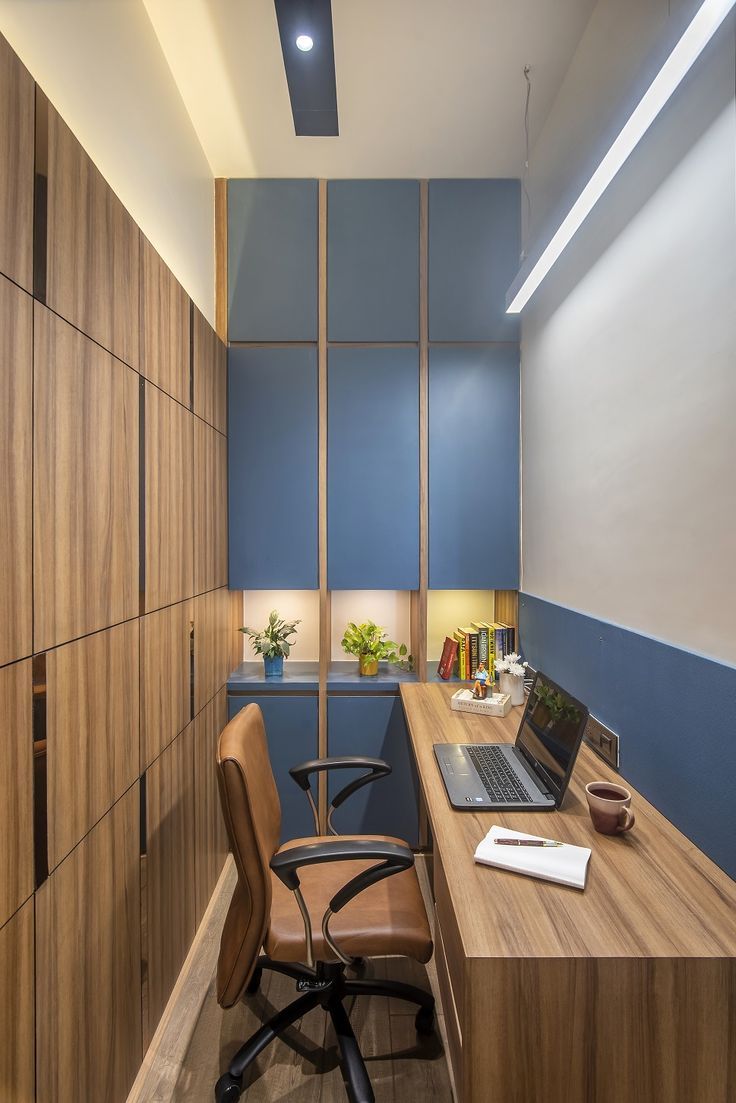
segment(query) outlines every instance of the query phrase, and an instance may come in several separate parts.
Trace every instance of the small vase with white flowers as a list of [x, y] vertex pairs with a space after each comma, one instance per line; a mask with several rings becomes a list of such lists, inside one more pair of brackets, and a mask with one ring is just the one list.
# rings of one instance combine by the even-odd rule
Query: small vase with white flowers
[[512, 705], [524, 705], [524, 679], [527, 663], [521, 661], [521, 655], [512, 653], [495, 662], [495, 672], [499, 675], [500, 693], [509, 693]]

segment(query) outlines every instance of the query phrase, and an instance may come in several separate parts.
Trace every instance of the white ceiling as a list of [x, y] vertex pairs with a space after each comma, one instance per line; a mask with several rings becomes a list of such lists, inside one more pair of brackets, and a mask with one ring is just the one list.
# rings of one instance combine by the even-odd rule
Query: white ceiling
[[531, 142], [540, 131], [596, 0], [332, 0], [340, 135], [336, 138], [295, 137], [272, 0], [143, 0], [215, 177], [457, 177], [522, 175], [524, 155], [524, 64], [532, 66]]

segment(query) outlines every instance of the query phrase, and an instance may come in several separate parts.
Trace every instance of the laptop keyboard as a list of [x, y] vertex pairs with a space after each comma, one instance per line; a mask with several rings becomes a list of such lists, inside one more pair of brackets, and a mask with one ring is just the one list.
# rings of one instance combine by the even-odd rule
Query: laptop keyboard
[[500, 748], [491, 745], [487, 747], [468, 746], [466, 750], [477, 771], [481, 781], [490, 798], [500, 803], [530, 802], [532, 797], [510, 765], [506, 756]]

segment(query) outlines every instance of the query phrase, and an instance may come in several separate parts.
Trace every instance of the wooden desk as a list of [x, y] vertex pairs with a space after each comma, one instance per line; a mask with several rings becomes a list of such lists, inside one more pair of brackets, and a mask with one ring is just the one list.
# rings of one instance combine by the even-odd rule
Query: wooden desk
[[[514, 741], [522, 710], [517, 707], [504, 720], [450, 712], [449, 701], [454, 685], [420, 684], [400, 687], [434, 845], [434, 883], [437, 963], [458, 1100], [463, 1103], [728, 1103], [736, 1101], [736, 885], [633, 789], [636, 826], [627, 836], [605, 837], [593, 832], [583, 787], [590, 780], [618, 777], [588, 747], [582, 747], [561, 812], [515, 814], [456, 812], [450, 807], [432, 749], [433, 742]], [[473, 851], [493, 823], [590, 847], [592, 852], [585, 892], [474, 864]]]

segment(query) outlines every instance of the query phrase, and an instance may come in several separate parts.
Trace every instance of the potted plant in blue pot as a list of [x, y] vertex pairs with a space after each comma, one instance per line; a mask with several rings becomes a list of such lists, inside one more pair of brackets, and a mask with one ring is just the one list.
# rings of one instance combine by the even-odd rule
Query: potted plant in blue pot
[[296, 626], [301, 621], [287, 622], [280, 618], [277, 611], [273, 610], [270, 614], [266, 627], [261, 630], [256, 630], [246, 627], [239, 629], [251, 639], [254, 652], [263, 656], [265, 677], [281, 677], [283, 673], [283, 665], [284, 657], [288, 657], [294, 640], [290, 640], [296, 633]]

